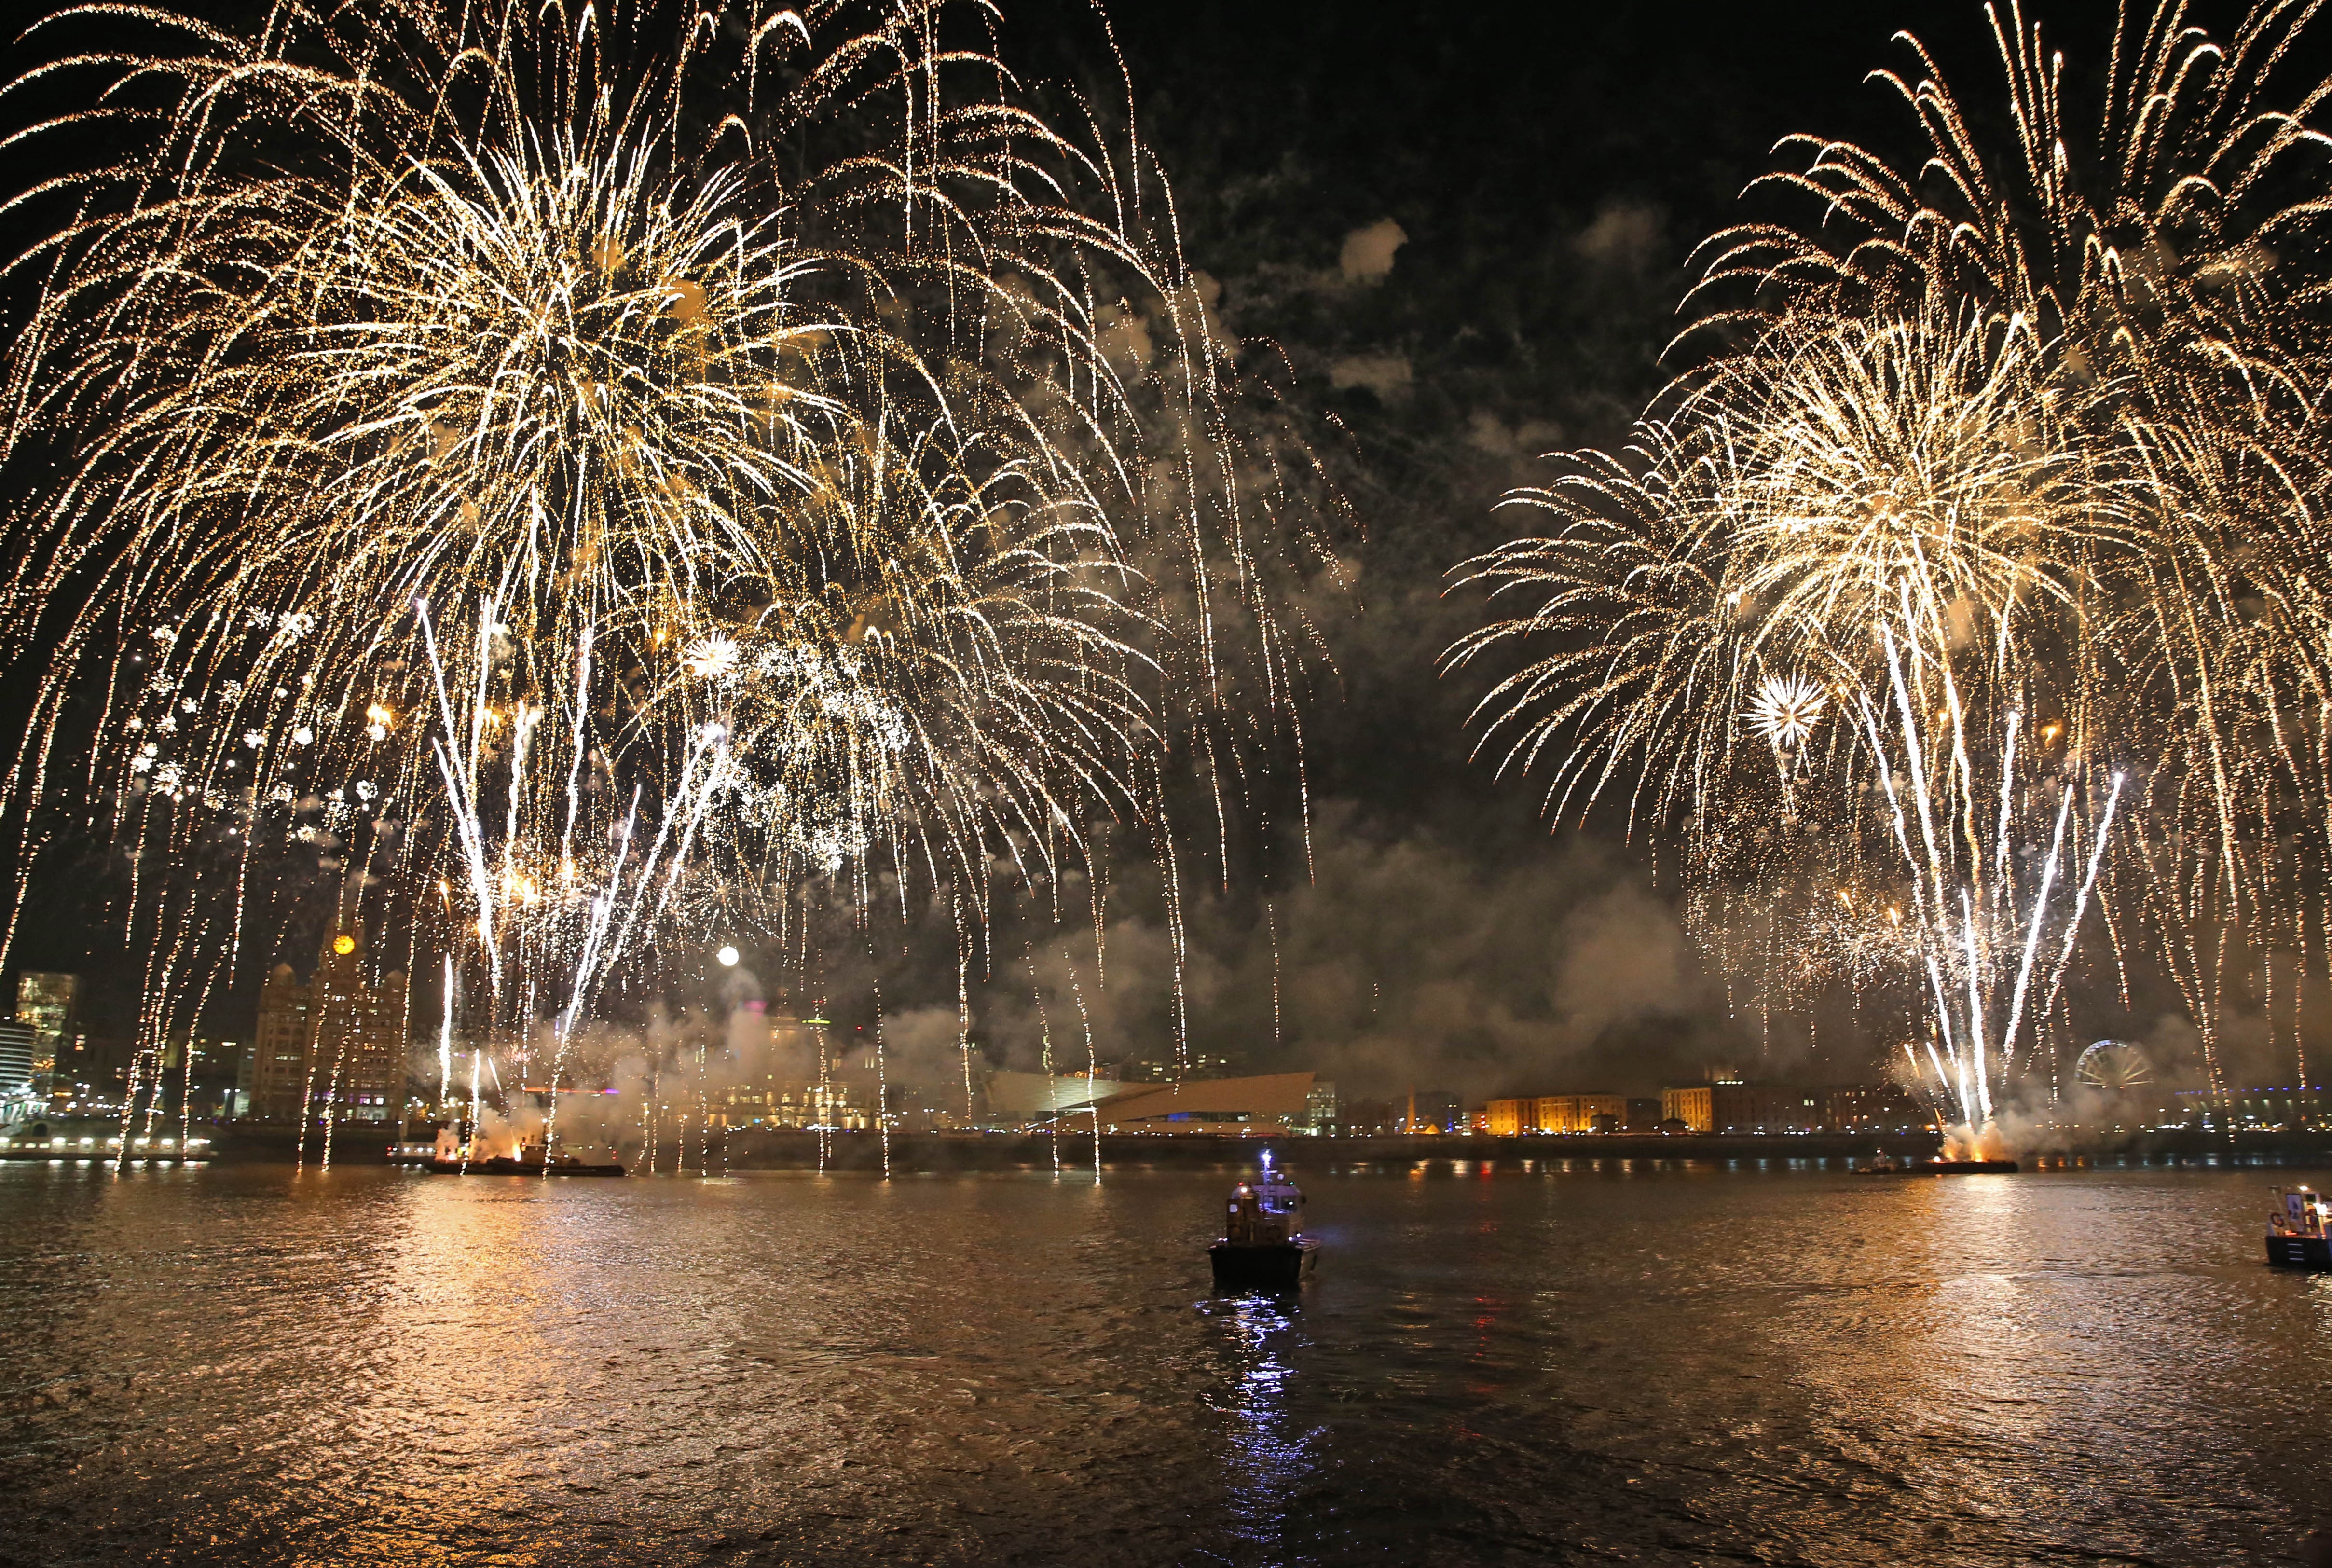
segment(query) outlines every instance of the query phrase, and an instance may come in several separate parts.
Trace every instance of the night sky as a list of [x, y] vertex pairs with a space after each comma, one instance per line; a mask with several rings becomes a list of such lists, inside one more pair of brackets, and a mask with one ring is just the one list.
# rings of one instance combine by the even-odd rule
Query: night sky
[[[1651, 867], [1656, 844], [1624, 845], [1601, 823], [1550, 833], [1529, 780], [1498, 782], [1468, 758], [1465, 712], [1486, 677], [1437, 678], [1436, 655], [1480, 616], [1478, 600], [1442, 594], [1448, 567], [1524, 529], [1491, 509], [1502, 492], [1541, 476], [1540, 452], [1612, 442], [1674, 368], [1662, 363], [1696, 243], [1753, 211], [1738, 198], [1782, 135], [1805, 129], [1897, 146], [1907, 118], [1863, 72], [1913, 62], [1888, 34], [1916, 27], [1960, 81], [1989, 83], [1993, 56], [1976, 4], [1459, 6], [1124, 0], [1107, 19], [1132, 80], [1139, 125], [1174, 181], [1187, 256], [1221, 285], [1220, 315], [1249, 355], [1283, 354], [1294, 376], [1294, 411], [1352, 507], [1359, 591], [1331, 631], [1338, 674], [1308, 717], [1315, 821], [1314, 864], [1263, 855], [1195, 911], [1194, 1043], [1264, 1065], [1315, 1066], [1359, 1088], [1424, 1076], [1470, 1091], [1558, 1087], [1585, 1076], [1624, 1088], [1759, 1049], [1693, 958]], [[41, 874], [15, 964], [83, 970], [97, 979], [94, 1023], [119, 1028], [134, 1005], [135, 967], [91, 909], [89, 866], [65, 860]], [[1000, 53], [1030, 78], [1078, 83], [1099, 103], [1123, 100], [1101, 24], [1087, 7], [1047, 0], [1007, 6]], [[1115, 930], [1111, 995], [1096, 1005], [1113, 1054], [1155, 1050], [1164, 977], [1154, 921], [1129, 908]], [[903, 956], [884, 980], [903, 1048], [953, 1034], [952, 952], [940, 964]], [[2106, 0], [2061, 0], [2039, 10], [2079, 62], [2111, 24]], [[1848, 1042], [1776, 1041], [1777, 1064], [1838, 1078], [1864, 1066]], [[981, 1026], [996, 1060], [1026, 1056], [1026, 1006], [996, 994]], [[1280, 950], [1282, 1028], [1273, 1041], [1265, 900]], [[223, 1032], [246, 1027], [257, 968], [211, 1020]], [[832, 1006], [848, 1015], [867, 976], [834, 975]]]

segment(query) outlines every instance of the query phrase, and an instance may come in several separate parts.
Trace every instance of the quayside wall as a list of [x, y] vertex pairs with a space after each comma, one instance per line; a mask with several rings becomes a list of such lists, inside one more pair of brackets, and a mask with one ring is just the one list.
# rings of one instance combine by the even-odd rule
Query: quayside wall
[[[1254, 1166], [1265, 1147], [1289, 1164], [1307, 1171], [1461, 1161], [1521, 1169], [1524, 1163], [1630, 1160], [1863, 1160], [1880, 1151], [1897, 1158], [1931, 1156], [1939, 1146], [1934, 1135], [1813, 1134], [1581, 1134], [1515, 1137], [1467, 1136], [1292, 1137], [1270, 1140], [1205, 1136], [1104, 1136], [1100, 1157], [1106, 1167], [1238, 1171]], [[2061, 1128], [2041, 1147], [2016, 1151], [2027, 1162], [2073, 1157], [2137, 1162], [2259, 1162], [2332, 1167], [2332, 1131], [2222, 1133], [2185, 1130], [2101, 1135]], [[836, 1133], [824, 1139], [807, 1132], [747, 1128], [712, 1138], [709, 1151], [712, 1169], [880, 1171], [884, 1142], [875, 1133]], [[893, 1171], [1050, 1170], [1056, 1157], [1050, 1136], [989, 1133], [894, 1133], [888, 1143]], [[213, 1157], [227, 1162], [291, 1163], [299, 1143], [296, 1127], [245, 1122], [213, 1125]], [[376, 1123], [349, 1123], [334, 1131], [331, 1158], [335, 1165], [383, 1163], [396, 1129]], [[1069, 1133], [1057, 1141], [1058, 1162], [1065, 1169], [1089, 1168], [1094, 1157], [1091, 1137]], [[318, 1164], [324, 1145], [320, 1129], [309, 1130], [305, 1159]], [[689, 1138], [687, 1165], [692, 1173], [699, 1168], [699, 1144]], [[669, 1150], [660, 1151], [659, 1168], [669, 1169]]]

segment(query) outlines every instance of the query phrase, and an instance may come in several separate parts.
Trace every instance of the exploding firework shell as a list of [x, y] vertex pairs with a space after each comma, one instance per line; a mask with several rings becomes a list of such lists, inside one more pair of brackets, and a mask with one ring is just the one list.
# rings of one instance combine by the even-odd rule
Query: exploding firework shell
[[[876, 861], [959, 887], [958, 907], [982, 915], [992, 849], [1066, 861], [1113, 820], [1171, 845], [1162, 761], [1177, 735], [1211, 769], [1260, 767], [1302, 687], [1309, 640], [1291, 605], [1324, 561], [1298, 447], [1231, 417], [1236, 371], [1199, 285], [1172, 247], [1170, 203], [1143, 157], [1055, 131], [985, 53], [989, 12], [922, 2], [746, 8], [663, 37], [653, 6], [316, 6], [283, 0], [248, 38], [152, 11], [159, 53], [111, 56], [123, 77], [167, 85], [129, 157], [71, 181], [73, 211], [19, 262], [47, 280], [9, 364], [8, 454], [66, 459], [16, 521], [16, 595], [79, 604], [47, 676], [38, 731], [93, 681], [109, 691], [92, 779], [181, 851], [231, 817], [244, 846], [285, 833], [335, 876], [386, 868], [461, 942], [531, 919], [574, 961], [645, 833], [675, 835], [651, 911], [686, 908], [686, 886], [751, 893], [806, 877], [865, 896]], [[99, 5], [43, 23], [43, 39], [119, 20]], [[50, 788], [43, 751], [14, 773], [20, 808]]]

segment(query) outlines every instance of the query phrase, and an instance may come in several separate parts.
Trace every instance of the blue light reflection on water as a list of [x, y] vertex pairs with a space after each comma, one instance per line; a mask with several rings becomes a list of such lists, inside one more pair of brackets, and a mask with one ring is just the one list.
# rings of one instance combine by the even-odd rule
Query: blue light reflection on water
[[1224, 1454], [1230, 1532], [1269, 1563], [1285, 1561], [1288, 1520], [1310, 1501], [1324, 1428], [1306, 1424], [1289, 1409], [1294, 1359], [1303, 1350], [1299, 1293], [1282, 1296], [1257, 1294], [1201, 1302], [1198, 1310], [1220, 1324], [1228, 1357], [1225, 1394], [1214, 1406], [1229, 1419]]
[[774, 1176], [605, 1183], [435, 1180], [395, 1172], [0, 1168], [0, 1555], [43, 1563], [2014, 1563], [2072, 1554], [2168, 1563], [2276, 1561], [2322, 1509], [2332, 1456], [2332, 1280], [2266, 1270], [2258, 1233], [2271, 1171], [2111, 1171], [1877, 1184], [1795, 1161], [1727, 1167], [1544, 1160], [1534, 1168], [1400, 1164], [1368, 1173], [1304, 1172], [1322, 1271], [1295, 1300], [1210, 1296], [1203, 1246], [1219, 1219], [1223, 1172], [865, 1179]]

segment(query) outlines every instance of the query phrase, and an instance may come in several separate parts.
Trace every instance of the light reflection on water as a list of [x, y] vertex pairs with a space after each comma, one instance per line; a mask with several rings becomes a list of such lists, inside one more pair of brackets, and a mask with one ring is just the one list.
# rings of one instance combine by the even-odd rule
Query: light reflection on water
[[1301, 1293], [1284, 1296], [1259, 1294], [1203, 1302], [1198, 1311], [1218, 1319], [1226, 1331], [1230, 1359], [1226, 1397], [1215, 1407], [1230, 1418], [1225, 1443], [1227, 1500], [1233, 1535], [1260, 1553], [1259, 1562], [1283, 1562], [1287, 1522], [1307, 1496], [1315, 1463], [1312, 1448], [1321, 1430], [1305, 1427], [1288, 1408], [1293, 1366], [1281, 1352], [1301, 1353]]
[[2265, 1269], [2257, 1223], [2273, 1172], [2113, 1171], [1879, 1183], [1778, 1161], [1762, 1169], [1547, 1160], [1534, 1169], [1392, 1165], [1366, 1174], [1304, 1173], [1323, 1266], [1297, 1299], [1210, 1296], [1205, 1256], [1225, 1175], [1137, 1171], [869, 1180], [757, 1174], [718, 1182], [432, 1179], [398, 1172], [0, 1167], [0, 1558], [44, 1563], [2021, 1563], [2073, 1554], [2155, 1563], [2278, 1561], [2321, 1510], [2332, 1447], [2332, 1280]]

